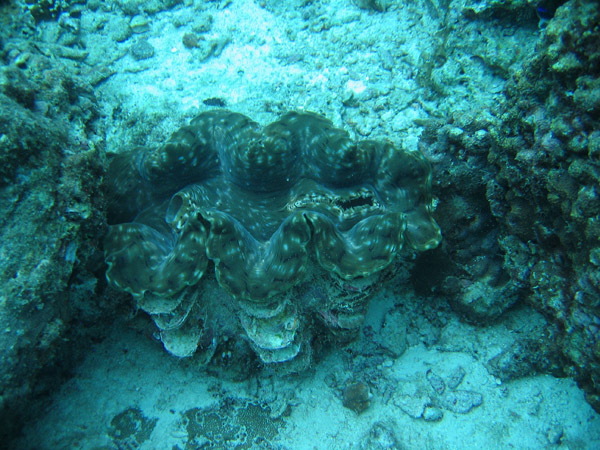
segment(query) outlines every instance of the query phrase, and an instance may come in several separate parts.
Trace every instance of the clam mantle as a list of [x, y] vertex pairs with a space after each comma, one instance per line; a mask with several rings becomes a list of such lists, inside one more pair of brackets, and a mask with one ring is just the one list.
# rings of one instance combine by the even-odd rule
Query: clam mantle
[[177, 356], [191, 356], [200, 348], [210, 356], [221, 336], [243, 334], [264, 363], [280, 363], [295, 360], [303, 367], [310, 358], [310, 344], [316, 322], [327, 327], [335, 335], [352, 336], [360, 327], [368, 299], [382, 273], [388, 273], [404, 244], [417, 252], [433, 248], [442, 240], [440, 230], [432, 217], [431, 168], [421, 153], [404, 151], [387, 142], [368, 140], [355, 141], [325, 118], [311, 112], [290, 112], [263, 128], [244, 115], [224, 110], [214, 110], [202, 113], [156, 148], [132, 148], [113, 157], [105, 182], [110, 203], [109, 219], [113, 222], [104, 242], [108, 280], [112, 285], [133, 295], [139, 307], [151, 315], [166, 349]]

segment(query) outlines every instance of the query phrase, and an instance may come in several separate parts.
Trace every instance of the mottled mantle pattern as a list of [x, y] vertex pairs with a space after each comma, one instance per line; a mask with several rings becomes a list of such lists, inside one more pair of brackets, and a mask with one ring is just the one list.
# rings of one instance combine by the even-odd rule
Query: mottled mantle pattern
[[[366, 299], [379, 274], [393, 262], [405, 243], [413, 250], [422, 251], [436, 247], [441, 239], [440, 229], [431, 216], [431, 169], [421, 153], [401, 151], [388, 142], [355, 141], [325, 118], [309, 112], [291, 112], [263, 128], [245, 116], [225, 110], [213, 110], [201, 114], [188, 125], [176, 131], [164, 145], [151, 149], [137, 148], [118, 154], [112, 161], [107, 178], [112, 220], [121, 223], [111, 226], [105, 241], [108, 280], [116, 287], [132, 294], [141, 308], [153, 316], [167, 350], [181, 357], [195, 353], [210, 322], [232, 322], [215, 314], [214, 288], [217, 284], [234, 303], [239, 322], [251, 344], [264, 362], [290, 361], [308, 346], [311, 324], [316, 316], [332, 327], [355, 329], [364, 314]], [[332, 299], [323, 301], [297, 292], [297, 285], [309, 279]], [[347, 290], [361, 294], [349, 297]], [[211, 334], [220, 334], [212, 325]]]

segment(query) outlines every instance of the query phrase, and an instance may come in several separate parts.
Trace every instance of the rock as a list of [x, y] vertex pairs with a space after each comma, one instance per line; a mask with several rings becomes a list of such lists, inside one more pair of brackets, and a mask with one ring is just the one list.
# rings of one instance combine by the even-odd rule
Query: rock
[[548, 442], [552, 445], [560, 445], [562, 439], [564, 435], [563, 427], [557, 424], [553, 424], [548, 428], [546, 435]]
[[510, 284], [505, 288], [499, 288], [485, 279], [472, 281], [464, 284], [456, 295], [450, 298], [450, 303], [453, 308], [468, 320], [474, 323], [489, 322], [495, 320], [505, 311], [517, 302], [518, 298], [518, 292]]
[[432, 404], [432, 400], [430, 396], [418, 389], [416, 385], [407, 382], [400, 385], [399, 390], [394, 397], [393, 403], [405, 413], [411, 417], [417, 419], [422, 418], [426, 408]]
[[117, 42], [123, 42], [130, 38], [133, 32], [129, 24], [125, 19], [121, 18], [116, 18], [109, 23], [109, 33], [112, 39]]
[[135, 15], [130, 22], [130, 26], [133, 32], [137, 34], [143, 33], [149, 30], [150, 28], [148, 19], [142, 15]]
[[151, 58], [154, 54], [154, 48], [146, 39], [141, 39], [131, 46], [130, 51], [133, 58], [138, 61]]
[[474, 408], [479, 406], [483, 403], [483, 398], [481, 394], [476, 392], [463, 390], [456, 390], [458, 391], [447, 392], [441, 399], [441, 403], [444, 408], [456, 413], [462, 414], [466, 414]]
[[395, 358], [397, 358], [403, 354], [407, 347], [407, 341], [406, 330], [407, 328], [406, 319], [400, 311], [393, 311], [385, 316], [384, 322], [380, 332], [375, 339], [378, 344]]
[[400, 450], [402, 449], [394, 432], [394, 425], [376, 422], [371, 428], [360, 444], [360, 450]]
[[464, 369], [460, 366], [459, 366], [453, 370], [450, 374], [447, 379], [447, 386], [451, 389], [453, 390], [457, 388], [462, 382], [466, 373]]
[[354, 411], [358, 414], [360, 414], [366, 410], [370, 405], [372, 395], [368, 386], [360, 381], [349, 385], [343, 390], [342, 395], [343, 406]]
[[444, 380], [439, 376], [435, 374], [432, 370], [428, 370], [426, 374], [426, 377], [429, 382], [429, 383], [436, 393], [439, 395], [443, 394], [445, 390], [446, 386]]
[[369, 10], [373, 10], [379, 12], [385, 12], [394, 2], [390, 0], [354, 0], [355, 4], [362, 9]]
[[182, 38], [182, 42], [185, 47], [189, 49], [195, 48], [199, 48], [200, 47], [199, 42], [199, 36], [194, 33], [188, 32], [184, 34]]
[[423, 415], [423, 419], [428, 422], [435, 422], [439, 421], [443, 419], [443, 412], [441, 409], [434, 407], [426, 407], [424, 412]]

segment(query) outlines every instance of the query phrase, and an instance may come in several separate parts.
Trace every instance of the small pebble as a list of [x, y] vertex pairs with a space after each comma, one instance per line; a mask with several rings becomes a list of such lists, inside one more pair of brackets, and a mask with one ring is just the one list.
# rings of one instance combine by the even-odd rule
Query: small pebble
[[460, 137], [464, 132], [465, 131], [458, 127], [453, 127], [448, 130], [448, 136], [455, 139]]
[[199, 38], [196, 34], [188, 32], [184, 34], [182, 38], [182, 42], [185, 47], [189, 49], [194, 48], [198, 48], [200, 47], [199, 42]]
[[559, 425], [555, 424], [551, 425], [546, 434], [548, 441], [551, 445], [556, 445], [560, 444], [564, 434], [563, 428]]
[[133, 32], [138, 33], [142, 33], [147, 31], [150, 29], [148, 20], [143, 16], [141, 15], [136, 15], [131, 19], [130, 26]]
[[15, 58], [14, 62], [16, 66], [22, 69], [25, 68], [30, 57], [30, 53], [26, 52], [22, 53], [21, 53]]
[[399, 388], [399, 392], [394, 396], [393, 403], [396, 406], [406, 414], [415, 419], [422, 418], [425, 411], [432, 403], [432, 399], [419, 391], [412, 384], [408, 384]]
[[127, 40], [132, 34], [132, 30], [128, 23], [123, 19], [116, 19], [111, 25], [110, 30], [110, 34], [113, 40], [117, 42], [123, 42]]
[[446, 387], [444, 382], [442, 378], [436, 374], [431, 370], [427, 370], [426, 377], [429, 382], [429, 383], [436, 393], [440, 395], [444, 393]]
[[154, 55], [154, 48], [147, 40], [143, 39], [137, 42], [130, 47], [130, 52], [133, 58], [138, 61], [150, 58]]
[[447, 384], [449, 388], [454, 390], [455, 389], [461, 384], [466, 374], [465, 370], [460, 366], [458, 366], [449, 376], [447, 380]]
[[337, 380], [334, 374], [330, 373], [331, 374], [326, 375], [324, 379], [325, 384], [330, 388], [335, 388], [337, 385]]
[[435, 422], [440, 421], [443, 417], [443, 412], [441, 409], [433, 407], [427, 407], [423, 413], [423, 419], [428, 422]]
[[343, 406], [354, 411], [358, 414], [362, 413], [370, 406], [370, 402], [372, 395], [368, 386], [360, 381], [349, 385], [343, 390], [342, 396]]
[[459, 390], [447, 393], [442, 398], [442, 406], [450, 411], [461, 414], [466, 414], [474, 408], [479, 406], [483, 403], [483, 398], [481, 394], [476, 392], [463, 390]]

